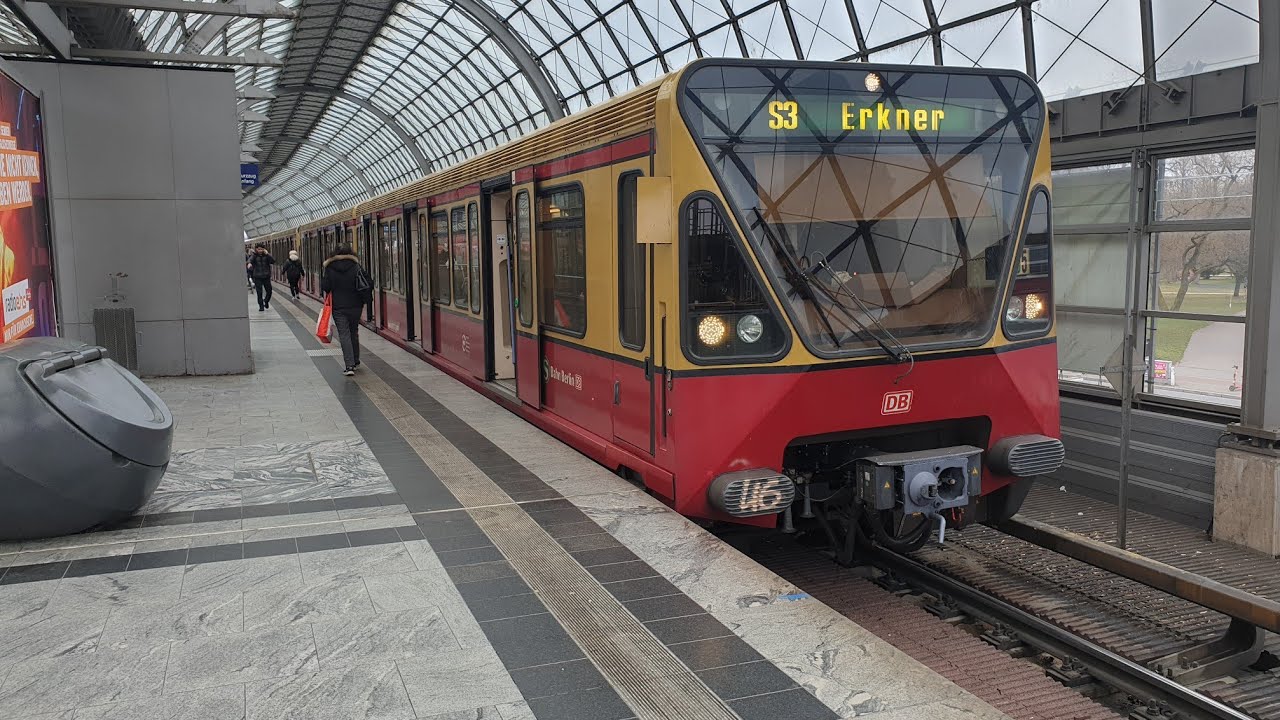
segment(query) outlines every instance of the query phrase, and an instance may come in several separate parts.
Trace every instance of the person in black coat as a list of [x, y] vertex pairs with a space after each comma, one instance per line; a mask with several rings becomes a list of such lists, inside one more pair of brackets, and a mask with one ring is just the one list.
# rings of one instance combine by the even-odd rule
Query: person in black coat
[[300, 296], [299, 285], [301, 278], [305, 276], [305, 271], [296, 251], [290, 250], [288, 260], [283, 267], [283, 272], [285, 277], [289, 284], [292, 297], [296, 299]]
[[362, 292], [359, 287], [359, 278], [364, 271], [349, 245], [343, 245], [338, 247], [333, 255], [325, 261], [320, 289], [322, 296], [331, 295], [333, 322], [337, 330], [344, 358], [344, 375], [351, 376], [360, 364], [360, 350], [358, 332], [361, 312], [365, 304], [371, 302], [368, 291]]
[[269, 306], [272, 295], [272, 286], [271, 282], [272, 266], [275, 262], [273, 257], [268, 253], [265, 244], [259, 244], [249, 258], [248, 267], [256, 293], [260, 312], [265, 311]]

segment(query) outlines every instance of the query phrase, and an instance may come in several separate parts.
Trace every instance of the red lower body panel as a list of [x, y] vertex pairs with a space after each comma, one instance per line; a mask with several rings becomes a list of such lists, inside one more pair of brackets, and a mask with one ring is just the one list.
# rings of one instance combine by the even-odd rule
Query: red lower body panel
[[[675, 510], [690, 516], [718, 517], [706, 498], [706, 488], [713, 478], [722, 473], [754, 468], [781, 470], [784, 451], [793, 440], [836, 433], [966, 418], [986, 418], [991, 424], [991, 442], [1013, 435], [1036, 434], [1059, 437], [1059, 418], [1056, 345], [1050, 343], [999, 352], [921, 360], [905, 378], [903, 365], [880, 365], [791, 373], [702, 375], [677, 377], [668, 396], [672, 411], [667, 432], [678, 441]], [[985, 472], [982, 485], [984, 495], [1015, 480]]]

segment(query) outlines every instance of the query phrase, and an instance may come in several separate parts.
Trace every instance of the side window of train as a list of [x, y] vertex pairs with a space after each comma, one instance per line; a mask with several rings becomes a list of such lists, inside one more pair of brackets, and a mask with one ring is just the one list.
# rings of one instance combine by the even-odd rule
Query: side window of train
[[460, 207], [451, 211], [452, 246], [454, 302], [457, 307], [465, 308], [469, 307], [469, 291], [468, 244], [466, 218], [465, 209]]
[[468, 208], [469, 241], [470, 249], [470, 283], [472, 291], [470, 309], [474, 312], [479, 312], [481, 308], [481, 260], [480, 237], [480, 224], [477, 203], [471, 202]]
[[692, 361], [702, 363], [735, 362], [751, 359], [774, 359], [784, 353], [790, 337], [777, 318], [748, 257], [744, 255], [735, 234], [718, 204], [706, 196], [696, 196], [686, 202], [684, 213], [682, 252], [684, 257], [683, 289], [686, 311], [684, 335], [686, 348]]
[[435, 298], [438, 303], [448, 304], [451, 300], [451, 289], [449, 259], [448, 232], [449, 219], [446, 213], [442, 212], [433, 215], [430, 239], [430, 250], [431, 260], [434, 272], [433, 279], [435, 286]]
[[583, 192], [580, 186], [567, 186], [539, 193], [537, 200], [538, 265], [540, 296], [540, 321], [545, 325], [579, 336], [585, 334], [587, 318], [585, 243], [585, 210]]
[[389, 232], [392, 240], [393, 266], [392, 280], [394, 287], [394, 291], [399, 294], [403, 294], [405, 289], [403, 281], [404, 277], [403, 270], [403, 252], [402, 241], [400, 231], [400, 224], [398, 220], [389, 224]]
[[531, 205], [528, 191], [522, 191], [517, 195], [516, 206], [516, 263], [517, 285], [516, 292], [520, 323], [526, 327], [532, 327], [532, 303], [531, 264], [532, 260], [531, 245]]
[[428, 221], [425, 214], [418, 214], [416, 224], [416, 256], [420, 265], [414, 269], [417, 273], [418, 299], [419, 303], [427, 303], [427, 282], [428, 260], [426, 240], [426, 225]]
[[646, 279], [645, 246], [637, 243], [637, 179], [642, 175], [638, 171], [622, 175], [619, 184], [618, 216], [619, 220], [619, 322], [621, 343], [626, 347], [638, 350], [645, 346]]

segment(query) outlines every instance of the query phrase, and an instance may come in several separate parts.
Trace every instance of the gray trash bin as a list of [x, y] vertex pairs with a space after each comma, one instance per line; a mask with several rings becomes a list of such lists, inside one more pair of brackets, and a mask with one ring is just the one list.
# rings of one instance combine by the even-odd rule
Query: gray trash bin
[[74, 533], [128, 518], [150, 498], [165, 472], [171, 453], [173, 417], [161, 399], [136, 377], [108, 357], [102, 348], [64, 339], [37, 337], [0, 345], [0, 540], [28, 539]]

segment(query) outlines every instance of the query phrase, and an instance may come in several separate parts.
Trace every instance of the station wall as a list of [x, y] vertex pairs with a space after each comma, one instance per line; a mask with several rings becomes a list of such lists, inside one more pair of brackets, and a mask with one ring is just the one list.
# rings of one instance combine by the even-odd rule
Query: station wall
[[230, 374], [252, 371], [243, 258], [242, 206], [238, 164], [240, 148], [233, 72], [74, 63], [8, 61], [0, 66], [43, 99], [46, 133], [46, 164], [50, 194], [58, 311], [63, 336], [94, 342], [93, 310], [111, 290], [109, 274], [127, 273], [120, 286], [126, 303], [135, 308], [140, 373], [149, 376]]

